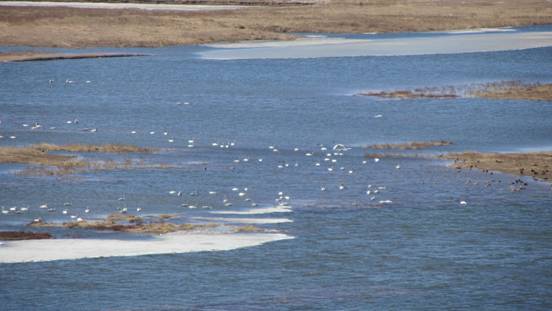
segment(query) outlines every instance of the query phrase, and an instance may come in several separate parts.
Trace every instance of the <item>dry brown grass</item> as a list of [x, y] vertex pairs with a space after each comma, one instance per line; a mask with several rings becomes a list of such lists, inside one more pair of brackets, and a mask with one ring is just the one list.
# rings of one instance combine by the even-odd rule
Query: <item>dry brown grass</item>
[[532, 100], [539, 100], [552, 101], [552, 84], [524, 84], [517, 82], [509, 82], [507, 83], [497, 83], [489, 84], [478, 90], [473, 91], [471, 95], [478, 97], [493, 99], [509, 99]]
[[463, 153], [457, 153], [442, 155], [441, 158], [445, 159], [454, 160], [452, 166], [458, 169], [470, 169], [474, 168], [486, 171], [497, 171], [510, 174], [524, 176], [528, 176], [547, 181], [552, 181], [552, 152], [520, 153], [492, 153], [467, 152]]
[[53, 166], [59, 167], [64, 166], [85, 166], [85, 162], [78, 160], [73, 156], [65, 155], [54, 155], [32, 147], [0, 147], [0, 163], [30, 164]]
[[118, 53], [95, 53], [77, 54], [55, 53], [33, 52], [19, 52], [15, 53], [0, 53], [0, 62], [10, 62], [33, 61], [55, 60], [72, 59], [99, 58], [125, 57], [142, 56], [144, 54]]
[[552, 24], [552, 6], [545, 0], [528, 0], [524, 1], [510, 0], [495, 1], [485, 0], [468, 1], [446, 0], [396, 0], [392, 1], [376, 0], [339, 1], [335, 0], [327, 3], [304, 6], [261, 6], [232, 11], [200, 12], [165, 12], [157, 11], [50, 8], [1, 8], [0, 13], [0, 45], [11, 45], [74, 47], [113, 46], [121, 47], [136, 46], [152, 47], [169, 45], [196, 44], [224, 41], [290, 39], [293, 32], [327, 32], [348, 33], [418, 31], [543, 24]]
[[380, 144], [370, 145], [365, 148], [371, 149], [380, 150], [388, 149], [409, 150], [415, 150], [436, 147], [447, 146], [453, 144], [452, 142], [443, 140], [438, 141], [419, 141], [403, 143], [391, 144]]
[[252, 233], [260, 232], [264, 231], [260, 228], [256, 226], [251, 225], [247, 225], [245, 226], [240, 226], [235, 228], [235, 232], [238, 233]]

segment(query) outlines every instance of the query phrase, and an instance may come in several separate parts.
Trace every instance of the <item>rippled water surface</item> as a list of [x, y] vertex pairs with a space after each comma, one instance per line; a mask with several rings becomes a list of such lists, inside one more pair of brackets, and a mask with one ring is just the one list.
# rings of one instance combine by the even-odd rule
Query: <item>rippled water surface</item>
[[[130, 159], [173, 165], [171, 169], [138, 169], [91, 172], [63, 177], [21, 176], [21, 165], [0, 164], [0, 207], [29, 206], [29, 213], [0, 215], [0, 230], [20, 230], [36, 216], [52, 221], [68, 221], [62, 212], [64, 202], [71, 202], [70, 213], [81, 215], [87, 206], [96, 217], [124, 208], [143, 208], [142, 213], [181, 213], [186, 220], [197, 221], [198, 217], [237, 217], [211, 211], [247, 210], [250, 203], [239, 199], [231, 189], [248, 187], [248, 196], [261, 207], [272, 207], [279, 191], [291, 196], [292, 212], [242, 216], [253, 218], [287, 218], [293, 222], [259, 225], [296, 238], [232, 251], [73, 260], [36, 263], [0, 264], [0, 305], [2, 310], [51, 310], [72, 309], [151, 310], [208, 309], [213, 310], [312, 309], [550, 309], [552, 305], [552, 211], [552, 186], [528, 179], [527, 191], [511, 192], [508, 186], [516, 177], [472, 171], [457, 172], [438, 160], [382, 158], [380, 162], [363, 159], [366, 144], [443, 139], [454, 141], [454, 145], [429, 151], [514, 151], [552, 148], [552, 102], [466, 98], [446, 100], [383, 100], [353, 95], [363, 90], [385, 90], [432, 86], [455, 86], [505, 80], [551, 82], [552, 48], [485, 53], [416, 56], [217, 61], [200, 59], [197, 53], [206, 50], [200, 46], [137, 50], [151, 56], [126, 58], [14, 63], [0, 64], [0, 146], [40, 143], [123, 143], [163, 148], [153, 155], [85, 155], [119, 160]], [[325, 150], [338, 143], [353, 147], [333, 163], [325, 160]], [[21, 125], [40, 121], [44, 128], [34, 131]], [[209, 209], [185, 209], [180, 204], [210, 205]], [[80, 232], [84, 236], [113, 238], [109, 234]], [[50, 213], [37, 207], [45, 203], [58, 209]], [[233, 202], [232, 208], [222, 206], [223, 195]], [[226, 150], [211, 144], [236, 143]], [[172, 189], [185, 193], [180, 197], [168, 194]], [[96, 133], [84, 132], [82, 128], [98, 128]], [[378, 189], [374, 199], [365, 192]]]

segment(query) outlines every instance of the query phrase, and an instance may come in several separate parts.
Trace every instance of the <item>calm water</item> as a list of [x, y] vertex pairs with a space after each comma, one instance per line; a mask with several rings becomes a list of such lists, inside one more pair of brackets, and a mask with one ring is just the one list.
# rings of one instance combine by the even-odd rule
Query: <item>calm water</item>
[[[87, 173], [65, 178], [19, 176], [14, 173], [22, 166], [0, 165], [0, 206], [31, 206], [29, 213], [0, 215], [0, 230], [21, 230], [30, 219], [68, 220], [61, 212], [64, 202], [72, 202], [71, 212], [79, 214], [88, 206], [94, 215], [105, 215], [123, 207], [142, 207], [145, 213], [182, 213], [192, 221], [194, 217], [210, 215], [208, 210], [183, 210], [180, 203], [207, 204], [224, 211], [220, 197], [208, 196], [208, 191], [230, 194], [232, 187], [248, 187], [251, 197], [262, 206], [272, 206], [279, 190], [290, 194], [293, 213], [263, 217], [288, 217], [294, 222], [263, 226], [286, 233], [296, 239], [230, 251], [0, 265], [0, 310], [54, 310], [67, 309], [156, 310], [205, 309], [209, 310], [314, 309], [550, 309], [552, 305], [552, 192], [551, 185], [530, 180], [526, 191], [512, 193], [508, 186], [516, 178], [503, 174], [486, 175], [477, 171], [456, 173], [440, 161], [417, 159], [389, 159], [363, 164], [364, 144], [446, 139], [456, 144], [439, 150], [509, 151], [552, 148], [552, 102], [540, 102], [471, 99], [443, 100], [382, 100], [353, 96], [358, 91], [433, 86], [461, 85], [501, 80], [552, 82], [552, 48], [504, 52], [424, 56], [225, 61], [200, 60], [197, 56], [200, 46], [138, 50], [152, 55], [148, 57], [0, 64], [0, 146], [39, 143], [125, 143], [166, 148], [156, 155], [130, 155], [147, 163], [166, 163], [179, 166], [169, 170], [142, 169]], [[319, 144], [330, 147], [338, 142], [354, 147], [334, 163], [325, 162]], [[223, 150], [210, 145], [235, 141], [235, 147]], [[32, 131], [21, 124], [41, 122], [43, 129]], [[37, 208], [46, 202], [58, 211], [52, 214]], [[374, 201], [365, 190], [381, 187]], [[169, 190], [183, 190], [183, 197], [169, 196]], [[246, 208], [245, 203], [235, 200], [233, 209]], [[98, 128], [96, 133], [83, 132], [82, 128]], [[118, 160], [129, 156], [101, 155]], [[187, 148], [189, 138], [195, 140], [193, 148]], [[252, 160], [237, 164], [232, 161], [245, 158]], [[392, 200], [391, 204], [379, 204], [379, 200]], [[79, 124], [65, 123], [78, 118]]]

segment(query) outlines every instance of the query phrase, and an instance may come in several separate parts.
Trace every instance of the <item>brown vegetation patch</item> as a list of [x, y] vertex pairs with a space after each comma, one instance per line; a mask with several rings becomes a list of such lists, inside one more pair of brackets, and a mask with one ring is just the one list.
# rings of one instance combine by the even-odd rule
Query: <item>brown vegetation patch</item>
[[[184, 12], [128, 10], [18, 7], [3, 7], [0, 11], [0, 45], [9, 45], [61, 47], [85, 47], [114, 46], [118, 47], [139, 46], [153, 47], [170, 45], [199, 44], [225, 41], [230, 42], [245, 40], [278, 40], [294, 38], [290, 33], [301, 32], [363, 33], [372, 32], [425, 31], [545, 24], [552, 24], [552, 8], [547, 0], [506, 0], [500, 1], [480, 0], [470, 1], [442, 0], [437, 2], [433, 0], [330, 0], [307, 6], [266, 6], [264, 2], [259, 6], [238, 10], [202, 12]], [[213, 3], [221, 0], [209, 0], [202, 3]]]
[[118, 213], [114, 213], [109, 215], [106, 219], [94, 221], [85, 221], [87, 220], [63, 223], [48, 223], [41, 221], [34, 221], [28, 225], [34, 227], [59, 228], [78, 229], [85, 229], [103, 231], [112, 231], [133, 233], [163, 234], [180, 231], [194, 231], [210, 229], [219, 225], [215, 224], [179, 224], [164, 222], [164, 218], [158, 217], [146, 223], [142, 217]]
[[552, 181], [552, 152], [518, 153], [490, 153], [468, 152], [462, 153], [453, 153], [440, 156], [441, 159], [455, 160], [451, 166], [460, 169], [470, 169], [474, 168], [486, 171], [496, 171], [521, 176], [527, 176], [546, 181]]
[[410, 150], [416, 150], [434, 147], [448, 146], [454, 144], [450, 141], [441, 140], [437, 141], [419, 141], [403, 143], [389, 144], [376, 144], [365, 147], [369, 149], [382, 150], [387, 149]]
[[14, 231], [0, 231], [0, 240], [8, 241], [19, 240], [23, 240], [44, 239], [52, 239], [53, 237], [51, 234], [47, 233], [32, 232]]
[[55, 176], [71, 174], [79, 172], [94, 170], [110, 170], [121, 169], [142, 168], [163, 169], [173, 167], [166, 164], [146, 164], [128, 159], [124, 161], [118, 161], [108, 160], [104, 161], [98, 160], [93, 161], [80, 158], [73, 155], [66, 155], [50, 154], [51, 151], [79, 152], [122, 153], [150, 153], [156, 149], [138, 147], [129, 145], [72, 145], [62, 146], [47, 144], [40, 144], [24, 147], [0, 147], [0, 163], [29, 164], [34, 166], [28, 168], [19, 173], [23, 175], [32, 175]]
[[509, 99], [532, 100], [552, 100], [552, 84], [530, 83], [524, 83], [517, 81], [501, 81], [491, 83], [471, 85], [460, 87], [450, 86], [446, 87], [420, 88], [412, 90], [381, 91], [373, 92], [364, 92], [357, 95], [397, 99], [452, 99], [462, 97], [477, 97], [493, 99]]

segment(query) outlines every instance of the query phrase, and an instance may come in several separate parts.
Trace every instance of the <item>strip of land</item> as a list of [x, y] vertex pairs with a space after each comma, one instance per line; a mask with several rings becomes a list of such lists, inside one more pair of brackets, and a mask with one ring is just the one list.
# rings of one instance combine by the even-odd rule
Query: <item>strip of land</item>
[[541, 83], [529, 84], [525, 84], [513, 82], [514, 83], [495, 83], [486, 85], [486, 87], [472, 92], [472, 96], [493, 99], [509, 99], [532, 100], [539, 100], [552, 101], [552, 83], [540, 84]]
[[[150, 153], [155, 151], [155, 149], [139, 147], [130, 145], [69, 145], [63, 146], [48, 144], [40, 144], [22, 147], [0, 147], [0, 164], [4, 163], [19, 164], [26, 164], [31, 166], [22, 172], [23, 175], [47, 175], [51, 176], [73, 174], [79, 172], [94, 170], [103, 170], [126, 169], [139, 167], [150, 168], [165, 168], [170, 166], [160, 164], [156, 165], [146, 165], [142, 163], [136, 163], [131, 160], [120, 162], [109, 160], [102, 161], [98, 160], [89, 160], [70, 153], [86, 153], [90, 152], [128, 154], [129, 153]], [[70, 154], [55, 154], [49, 153], [56, 151], [67, 152]]]
[[521, 176], [527, 176], [546, 181], [552, 181], [552, 152], [518, 153], [490, 153], [468, 152], [462, 153], [453, 153], [440, 156], [440, 158], [454, 161], [452, 167], [459, 169], [477, 169], [485, 171], [496, 171], [509, 174]]
[[552, 83], [524, 83], [516, 81], [507, 81], [503, 82], [498, 82], [483, 84], [458, 87], [420, 88], [412, 90], [374, 91], [362, 92], [358, 95], [384, 98], [389, 99], [450, 99], [462, 97], [476, 97], [492, 99], [508, 99], [531, 100], [537, 100], [552, 101]]
[[60, 53], [32, 52], [16, 52], [12, 53], [0, 53], [0, 62], [12, 62], [35, 61], [57, 60], [72, 59], [102, 58], [127, 57], [145, 56], [145, 54], [127, 53]]
[[453, 144], [452, 142], [443, 140], [437, 141], [419, 141], [402, 143], [390, 144], [378, 144], [370, 145], [365, 148], [369, 149], [382, 150], [387, 149], [410, 150], [416, 150], [437, 147], [447, 146]]
[[[102, 46], [121, 47], [137, 46], [144, 47], [222, 42], [233, 42], [247, 40], [282, 40], [296, 38], [292, 33], [303, 32], [359, 33], [374, 32], [425, 31], [468, 29], [488, 27], [517, 26], [552, 24], [552, 7], [548, 0], [529, 0], [525, 1], [509, 0], [498, 1], [482, 0], [470, 1], [442, 0], [438, 2], [431, 0], [328, 0], [309, 5], [294, 5], [279, 1], [279, 5], [270, 5], [271, 1], [261, 1], [252, 7], [241, 10], [186, 12], [119, 9], [86, 9], [59, 7], [3, 7], [0, 11], [0, 45], [13, 45], [55, 47], [98, 47]], [[221, 1], [205, 0], [200, 4], [221, 4]]]

